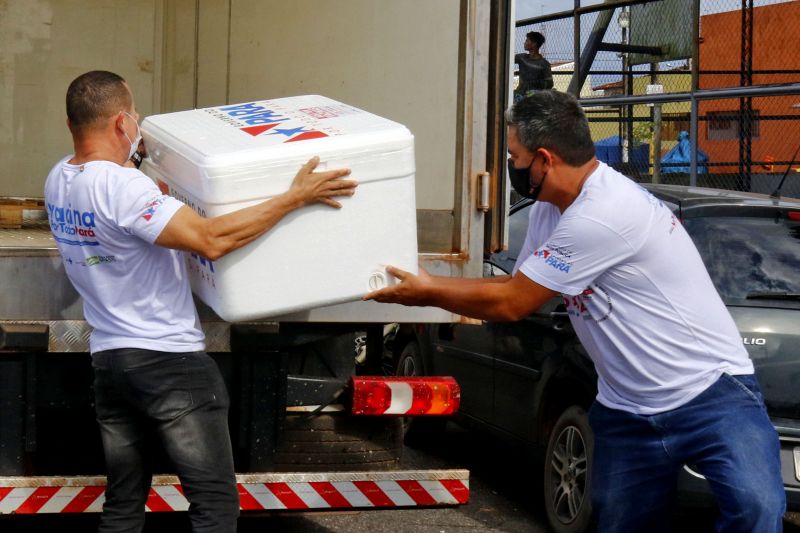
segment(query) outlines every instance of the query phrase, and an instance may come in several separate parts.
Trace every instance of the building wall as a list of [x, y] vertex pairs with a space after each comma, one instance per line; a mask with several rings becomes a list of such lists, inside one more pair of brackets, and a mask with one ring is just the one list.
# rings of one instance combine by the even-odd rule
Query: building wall
[[[752, 58], [754, 70], [800, 70], [800, 52], [797, 45], [797, 30], [800, 25], [800, 1], [796, 1], [753, 8], [753, 37]], [[700, 89], [740, 86], [741, 58], [742, 12], [737, 11], [701, 16], [700, 70], [730, 70], [736, 73], [723, 75], [701, 74]], [[800, 133], [796, 119], [800, 117], [800, 110], [791, 106], [800, 101], [800, 95], [795, 96], [753, 98], [753, 109], [758, 111], [761, 118], [758, 137], [752, 139], [752, 161], [758, 162], [790, 160], [800, 141]], [[701, 121], [699, 125], [699, 145], [709, 156], [711, 162], [734, 162], [732, 166], [710, 168], [713, 172], [734, 172], [738, 171], [739, 140], [709, 140], [709, 121]], [[701, 117], [711, 112], [729, 112], [735, 114], [739, 109], [739, 99], [700, 102]], [[799, 74], [753, 75], [753, 85], [800, 82]], [[791, 116], [793, 120], [762, 120], [768, 116]], [[752, 171], [762, 171], [768, 168], [756, 163]], [[785, 165], [773, 171], [785, 171]]]

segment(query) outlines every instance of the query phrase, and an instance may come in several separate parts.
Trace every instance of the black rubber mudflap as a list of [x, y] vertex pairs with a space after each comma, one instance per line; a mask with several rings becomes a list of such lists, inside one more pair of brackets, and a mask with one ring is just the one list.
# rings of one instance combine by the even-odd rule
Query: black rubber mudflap
[[402, 419], [393, 417], [363, 417], [340, 414], [323, 414], [315, 416], [290, 414], [286, 416], [279, 434], [279, 440], [274, 460], [274, 470], [279, 471], [348, 471], [385, 470], [397, 468], [402, 454]]

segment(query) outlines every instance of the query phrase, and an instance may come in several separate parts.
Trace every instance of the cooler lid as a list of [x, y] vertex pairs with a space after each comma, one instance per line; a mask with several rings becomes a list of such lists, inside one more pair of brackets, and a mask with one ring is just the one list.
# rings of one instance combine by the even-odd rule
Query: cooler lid
[[285, 158], [318, 151], [322, 145], [328, 150], [360, 149], [366, 144], [372, 145], [406, 141], [412, 137], [411, 133], [400, 124], [318, 94], [292, 97], [235, 104], [150, 116], [143, 121], [142, 130], [146, 140], [150, 137], [178, 152], [198, 166], [224, 166], [228, 167], [276, 158]]

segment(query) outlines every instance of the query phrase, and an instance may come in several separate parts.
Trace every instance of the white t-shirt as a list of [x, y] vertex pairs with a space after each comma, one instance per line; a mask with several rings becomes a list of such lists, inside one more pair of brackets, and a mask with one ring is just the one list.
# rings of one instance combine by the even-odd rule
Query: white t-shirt
[[536, 201], [531, 206], [529, 210], [529, 217], [528, 230], [522, 247], [518, 256], [513, 271], [515, 275], [526, 259], [530, 257], [540, 246], [544, 244], [547, 238], [552, 234], [561, 218], [561, 213], [558, 207], [551, 203], [540, 201]]
[[182, 253], [152, 244], [183, 203], [162, 193], [149, 177], [137, 170], [106, 161], [95, 161], [76, 166], [68, 163], [69, 156], [53, 166], [45, 184], [45, 201], [52, 233], [60, 251], [67, 275], [84, 301], [84, 316], [93, 329], [90, 340], [91, 352], [122, 348], [142, 348], [160, 351], [189, 352], [204, 350], [204, 338], [192, 297]]
[[532, 208], [525, 248], [528, 252], [518, 260], [519, 270], [536, 283], [562, 293], [575, 331], [594, 362], [598, 375], [598, 401], [608, 407], [645, 415], [667, 411], [683, 405], [701, 393], [725, 372], [732, 374], [752, 374], [754, 370], [733, 320], [719, 296], [691, 239], [673, 213], [650, 193], [601, 162], [586, 181], [578, 197], [558, 219], [556, 206], [537, 202]]

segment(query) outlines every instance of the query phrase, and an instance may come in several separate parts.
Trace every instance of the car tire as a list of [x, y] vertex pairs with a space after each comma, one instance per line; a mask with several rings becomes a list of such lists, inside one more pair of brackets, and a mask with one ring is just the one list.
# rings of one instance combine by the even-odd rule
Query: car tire
[[[411, 444], [420, 443], [427, 438], [437, 435], [443, 431], [447, 422], [447, 417], [404, 417], [402, 421], [405, 440]], [[421, 350], [419, 345], [414, 339], [404, 345], [397, 359], [394, 375], [408, 377], [425, 375], [424, 366]]]
[[415, 340], [411, 340], [404, 345], [398, 357], [395, 370], [395, 375], [400, 376], [420, 376], [425, 375], [420, 346]]
[[287, 415], [283, 421], [279, 441], [276, 447], [273, 464], [275, 471], [345, 471], [388, 470], [398, 468], [403, 451], [402, 424], [398, 418], [352, 416], [340, 414], [321, 414], [316, 416], [300, 415]]
[[550, 527], [557, 533], [581, 533], [587, 530], [591, 522], [591, 502], [590, 497], [591, 463], [593, 452], [593, 437], [585, 410], [579, 406], [573, 405], [566, 409], [558, 418], [548, 440], [544, 465], [544, 502]]

